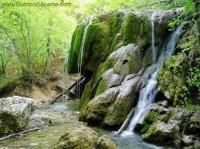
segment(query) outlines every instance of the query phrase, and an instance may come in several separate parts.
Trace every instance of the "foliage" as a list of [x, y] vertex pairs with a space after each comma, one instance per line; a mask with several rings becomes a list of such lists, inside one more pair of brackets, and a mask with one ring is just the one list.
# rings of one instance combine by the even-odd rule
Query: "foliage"
[[[1, 35], [0, 44], [0, 76], [9, 75], [17, 75], [22, 77], [30, 81], [33, 79], [36, 74], [49, 74], [53, 72], [51, 67], [53, 62], [56, 57], [63, 57], [66, 50], [69, 46], [71, 35], [76, 24], [75, 20], [65, 12], [66, 8], [62, 7], [28, 7], [23, 6], [19, 7], [15, 6], [11, 7], [3, 5], [3, 3], [14, 2], [9, 0], [4, 0], [1, 6], [0, 25], [0, 37]], [[38, 2], [38, 0], [30, 1], [30, 0], [26, 2]], [[42, 1], [45, 2], [45, 0]]]

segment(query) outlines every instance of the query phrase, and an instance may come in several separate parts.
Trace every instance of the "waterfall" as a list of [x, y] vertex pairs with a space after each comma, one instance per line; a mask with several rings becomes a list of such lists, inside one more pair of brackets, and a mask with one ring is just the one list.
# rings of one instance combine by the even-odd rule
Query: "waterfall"
[[[87, 24], [85, 26], [83, 36], [81, 43], [80, 52], [80, 56], [79, 54], [80, 58], [79, 56], [78, 72], [81, 76], [82, 75], [82, 71], [83, 59], [83, 55], [85, 46], [85, 42], [87, 34], [89, 28], [92, 23], [93, 17], [90, 17]], [[79, 94], [81, 91], [80, 86], [79, 84], [78, 90]]]
[[147, 79], [148, 81], [146, 86], [140, 90], [139, 99], [138, 103], [135, 109], [135, 112], [128, 126], [124, 132], [121, 134], [124, 136], [132, 134], [135, 127], [139, 122], [142, 122], [145, 116], [145, 115], [148, 111], [149, 106], [153, 103], [154, 103], [154, 100], [157, 93], [157, 75], [160, 67], [161, 67], [165, 60], [169, 58], [175, 51], [176, 44], [179, 38], [182, 33], [182, 26], [179, 26], [176, 30], [176, 31], [172, 33], [164, 44], [160, 54], [157, 60], [150, 66], [146, 69], [143, 75], [143, 77]]
[[88, 22], [85, 27], [83, 36], [80, 49], [80, 63], [78, 67], [80, 69], [78, 70], [80, 74], [81, 72], [82, 74], [82, 67], [83, 59], [83, 55], [85, 44], [85, 42], [87, 34], [89, 28], [92, 23], [93, 17], [90, 17]]

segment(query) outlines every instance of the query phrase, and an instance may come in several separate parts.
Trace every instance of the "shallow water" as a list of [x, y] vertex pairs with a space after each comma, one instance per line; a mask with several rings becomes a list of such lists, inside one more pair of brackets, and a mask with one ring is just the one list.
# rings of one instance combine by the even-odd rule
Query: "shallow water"
[[165, 147], [161, 147], [144, 142], [138, 135], [131, 134], [133, 135], [125, 136], [114, 136], [113, 134], [112, 139], [117, 143], [118, 149], [165, 149]]
[[[70, 101], [61, 102], [50, 105], [40, 111], [44, 112], [60, 112], [67, 115], [65, 116], [66, 122], [63, 124], [61, 124], [49, 127], [46, 128], [41, 130], [29, 133], [12, 138], [2, 141], [0, 141], [0, 149], [16, 149], [20, 148], [27, 149], [39, 149], [37, 148], [46, 149], [51, 149], [57, 142], [60, 137], [65, 134], [65, 130], [66, 130], [69, 124], [78, 125], [82, 123], [78, 121], [78, 114], [79, 100], [68, 100]], [[109, 131], [107, 131], [97, 127], [93, 127], [92, 129], [93, 129], [100, 135], [98, 136], [106, 135], [110, 136], [113, 141], [116, 142], [117, 146], [118, 149], [165, 149], [164, 147], [160, 147], [144, 142], [139, 136], [135, 135], [119, 136], [114, 134], [116, 133]]]
[[79, 108], [79, 100], [77, 99], [75, 100], [70, 100], [59, 102], [49, 105], [45, 108], [47, 111], [60, 111], [58, 112], [65, 111], [71, 111], [78, 112]]

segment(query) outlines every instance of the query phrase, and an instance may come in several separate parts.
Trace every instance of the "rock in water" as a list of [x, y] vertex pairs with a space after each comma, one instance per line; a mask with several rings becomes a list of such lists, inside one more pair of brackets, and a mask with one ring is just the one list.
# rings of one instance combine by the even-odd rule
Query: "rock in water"
[[83, 125], [69, 125], [69, 129], [66, 130], [66, 134], [61, 137], [58, 143], [55, 147], [55, 149], [66, 149], [70, 148], [77, 149], [93, 149], [97, 148], [106, 149], [115, 149], [116, 147], [116, 145], [108, 138], [104, 136], [100, 138], [98, 138], [97, 133], [93, 130], [90, 128]]
[[101, 137], [98, 139], [98, 146], [97, 144], [96, 149], [116, 149], [116, 144], [106, 136], [105, 135]]
[[174, 146], [178, 148], [182, 147], [182, 148], [186, 146], [192, 148], [199, 148], [200, 141], [199, 137], [200, 125], [200, 113], [198, 112], [191, 111], [187, 109], [177, 108], [168, 108], [167, 111], [164, 109], [160, 107], [155, 105], [149, 112], [145, 117], [143, 124], [141, 126], [140, 132], [139, 132], [146, 141], [163, 145], [167, 145]]
[[33, 101], [31, 98], [27, 98], [23, 97], [14, 96], [12, 97], [4, 98], [0, 99], [0, 136], [3, 135], [10, 133], [17, 132], [19, 131], [27, 125], [29, 117], [31, 114], [33, 107]]

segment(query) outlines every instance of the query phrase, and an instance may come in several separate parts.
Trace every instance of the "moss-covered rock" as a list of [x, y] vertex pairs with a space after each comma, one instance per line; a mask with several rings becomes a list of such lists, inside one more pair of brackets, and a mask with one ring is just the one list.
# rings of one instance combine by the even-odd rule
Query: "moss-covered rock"
[[125, 78], [125, 79], [120, 87], [120, 91], [112, 105], [107, 109], [107, 112], [104, 118], [103, 123], [105, 125], [110, 127], [115, 126], [119, 127], [125, 120], [128, 114], [131, 110], [137, 103], [137, 95], [143, 82], [143, 81], [140, 77], [136, 77], [129, 80]]
[[0, 99], [0, 136], [3, 135], [11, 133], [20, 131], [21, 130], [27, 125], [28, 121], [29, 118], [32, 111], [33, 105], [33, 100], [29, 98], [19, 97], [16, 96], [12, 97], [4, 98]]
[[98, 137], [96, 132], [90, 128], [83, 125], [70, 125], [66, 131], [65, 135], [62, 136], [59, 140], [57, 144], [54, 148], [57, 149], [66, 149], [70, 148], [77, 149], [95, 149], [93, 148], [102, 149], [116, 149], [116, 146], [114, 142], [107, 137], [104, 136], [100, 138]]
[[150, 111], [145, 118], [143, 122], [141, 132], [139, 132], [143, 134], [147, 132], [150, 126], [154, 123], [158, 116], [158, 113], [154, 111]]
[[[199, 112], [195, 113], [192, 111], [186, 109], [178, 108], [169, 108], [166, 112], [163, 108], [161, 111], [162, 107], [154, 106], [158, 108], [155, 108], [151, 109], [146, 116], [145, 115], [144, 121], [139, 132], [142, 136], [143, 139], [149, 142], [155, 143], [163, 145], [169, 145], [179, 147], [187, 146], [187, 144], [183, 144], [181, 143], [181, 139], [186, 136], [192, 136], [198, 140], [200, 135], [196, 132], [198, 132], [200, 128], [199, 122], [200, 123], [199, 118], [200, 114]], [[191, 144], [195, 145], [195, 141]]]
[[180, 139], [181, 137], [180, 132], [179, 134], [180, 128], [178, 123], [178, 121], [173, 120], [168, 123], [160, 122], [159, 120], [156, 124], [155, 122], [142, 137], [145, 140], [156, 143], [161, 144], [163, 143], [168, 144], [175, 144], [175, 141]]
[[141, 78], [140, 77], [136, 77], [130, 78], [130, 76], [128, 80], [128, 78], [124, 80], [121, 86], [108, 88], [107, 90], [95, 97], [91, 100], [89, 102], [81, 111], [80, 115], [80, 119], [89, 122], [89, 123], [98, 125], [100, 124], [111, 127], [117, 127], [121, 125], [130, 111], [133, 106], [136, 105], [137, 101], [136, 102], [136, 97], [143, 82]]
[[[72, 39], [71, 48], [69, 53], [68, 62], [69, 60], [68, 67], [68, 72], [74, 72], [77, 68], [77, 64], [81, 64], [82, 59], [82, 70], [88, 72], [88, 71], [92, 72], [96, 72], [96, 69], [101, 63], [105, 61], [109, 54], [122, 46], [132, 43], [134, 43], [141, 47], [147, 47], [151, 45], [151, 23], [150, 18], [153, 12], [145, 13], [141, 13], [131, 10], [121, 10], [117, 11], [113, 11], [100, 16], [94, 17], [92, 20], [91, 24], [86, 23], [85, 25], [79, 25], [75, 31]], [[156, 38], [156, 44], [158, 48], [162, 43], [163, 38], [168, 34], [167, 27], [167, 23], [171, 19], [176, 16], [174, 11], [165, 11], [157, 13], [157, 19], [155, 20], [157, 29], [155, 30]], [[80, 53], [81, 44], [83, 44], [83, 54]], [[84, 32], [86, 33], [84, 41], [83, 40]], [[80, 58], [81, 55], [84, 58]]]
[[142, 62], [143, 58], [142, 49], [138, 47], [133, 44], [130, 44], [121, 48], [112, 54], [118, 53], [116, 54], [121, 56], [120, 57], [116, 63], [113, 68], [114, 72], [115, 73], [124, 76], [124, 75], [133, 74], [137, 74], [140, 70], [142, 67]]
[[[108, 126], [120, 126], [126, 118], [132, 107], [136, 105], [137, 101], [136, 102], [136, 97], [143, 82], [142, 78], [136, 75], [142, 67], [142, 50], [138, 47], [133, 44], [128, 45], [123, 47], [110, 54], [105, 63], [102, 64], [94, 75], [91, 80], [87, 85], [83, 94], [81, 104], [80, 120], [86, 121], [97, 124], [102, 124]], [[123, 69], [125, 64], [126, 66], [127, 70]]]
[[86, 113], [79, 116], [85, 116], [85, 118], [80, 118], [82, 119], [86, 119], [89, 123], [98, 124], [102, 121], [107, 111], [107, 108], [114, 102], [119, 91], [119, 88], [113, 88], [108, 90], [104, 93], [97, 96], [89, 102], [85, 108], [82, 112]]
[[159, 71], [158, 76], [159, 85], [160, 89], [164, 94], [170, 101], [173, 105], [176, 105], [179, 97], [180, 96], [182, 91], [183, 91], [184, 81], [185, 83], [184, 72], [184, 68], [186, 56], [183, 54], [179, 53], [178, 55], [172, 57], [168, 60], [167, 60]]
[[79, 71], [77, 69], [78, 62], [77, 64], [77, 62], [79, 55], [82, 42], [82, 40], [84, 32], [84, 25], [81, 25], [77, 26], [77, 27], [72, 37], [71, 46], [69, 53], [68, 59], [67, 70], [72, 73], [75, 72]]
[[149, 32], [151, 29], [150, 21], [149, 21], [148, 17], [143, 15], [132, 12], [129, 12], [126, 16], [124, 20], [124, 22], [122, 26], [123, 44], [124, 45], [128, 44], [129, 43], [137, 43], [139, 45], [144, 46], [150, 43], [151, 41], [151, 34], [149, 34]]
[[[147, 66], [152, 64], [151, 45], [151, 18], [152, 12], [143, 13], [139, 13], [132, 10], [127, 10], [123, 11], [116, 11], [100, 16], [94, 17], [90, 26], [89, 26], [84, 44], [83, 71], [86, 72], [92, 72], [92, 78], [86, 86], [81, 101], [81, 105], [80, 120], [101, 125], [102, 124], [108, 126], [117, 126], [121, 125], [132, 108], [137, 102], [137, 96], [141, 86], [144, 85], [144, 80], [140, 75]], [[156, 14], [155, 23], [156, 26], [155, 35], [158, 39], [156, 39], [156, 47], [158, 50], [168, 33], [168, 27], [166, 22], [176, 15], [172, 13], [163, 11]], [[113, 89], [116, 92], [113, 96]]]
[[115, 143], [112, 141], [106, 136], [101, 136], [103, 137], [100, 137], [98, 141], [98, 146], [97, 144], [96, 149], [116, 149], [117, 148]]
[[96, 145], [98, 140], [98, 137], [96, 132], [89, 128], [84, 126], [71, 126], [70, 129], [66, 130], [66, 134], [64, 135], [60, 138], [58, 143], [55, 147], [55, 149], [73, 148], [74, 149], [91, 149], [95, 148]]

